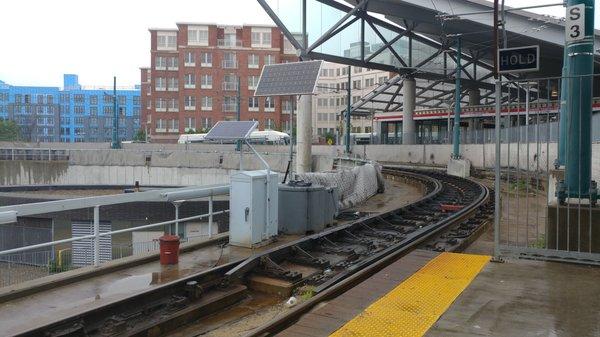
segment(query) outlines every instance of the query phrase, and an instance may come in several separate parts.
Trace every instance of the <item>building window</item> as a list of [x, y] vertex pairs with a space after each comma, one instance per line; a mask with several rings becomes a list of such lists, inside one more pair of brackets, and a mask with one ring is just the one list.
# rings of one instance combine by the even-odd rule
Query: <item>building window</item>
[[222, 88], [224, 90], [237, 90], [238, 88], [238, 79], [236, 75], [234, 74], [226, 74], [223, 79]]
[[272, 130], [276, 128], [276, 126], [273, 119], [269, 118], [265, 120], [265, 130]]
[[256, 54], [249, 54], [248, 57], [248, 68], [252, 68], [256, 69], [259, 68], [259, 56]]
[[85, 111], [84, 106], [74, 106], [74, 113], [77, 114], [81, 115], [84, 114]]
[[178, 112], [179, 110], [179, 103], [178, 99], [173, 98], [168, 100], [168, 105], [167, 107], [169, 112]]
[[82, 94], [75, 94], [74, 97], [74, 102], [77, 103], [84, 103], [85, 101], [84, 95]]
[[119, 95], [118, 98], [118, 104], [121, 105], [126, 105], [126, 98], [128, 98], [124, 95]]
[[202, 76], [201, 74], [201, 88], [204, 89], [212, 89], [212, 75], [207, 74], [203, 74]]
[[167, 132], [176, 133], [180, 132], [179, 131], [179, 120], [177, 119], [172, 119], [168, 121], [168, 128]]
[[362, 72], [362, 68], [360, 67], [354, 67], [353, 70], [354, 68], [354, 73], [360, 73]]
[[265, 111], [270, 112], [274, 111], [275, 109], [275, 101], [274, 97], [265, 97]]
[[360, 96], [353, 96], [352, 98], [352, 102], [353, 104], [359, 101], [360, 100]]
[[166, 100], [163, 98], [157, 98], [155, 102], [155, 108], [157, 112], [164, 112], [166, 111], [167, 105]]
[[185, 56], [184, 65], [187, 67], [191, 67], [195, 66], [195, 56], [193, 52], [189, 51], [187, 52], [185, 52]]
[[[158, 77], [155, 80], [155, 90], [158, 91], [165, 91], [166, 89], [166, 78]], [[112, 96], [108, 96], [111, 97], [112, 99]], [[107, 97], [106, 95], [105, 98]]]
[[211, 128], [212, 126], [212, 119], [209, 117], [204, 117], [206, 118], [202, 118], [202, 128], [203, 130], [207, 130]]
[[204, 67], [212, 67], [212, 53], [208, 52], [202, 52], [201, 55], [201, 66]]
[[167, 58], [162, 56], [158, 56], [156, 57], [155, 58], [155, 69], [158, 70], [166, 70], [167, 63], [166, 59]]
[[188, 26], [188, 45], [203, 46], [208, 46], [209, 31], [207, 26]]
[[178, 91], [178, 78], [176, 77], [172, 77], [174, 78], [169, 78], [168, 83], [168, 91]]
[[177, 32], [157, 32], [157, 49], [160, 50], [176, 50], [177, 46]]
[[251, 45], [252, 47], [265, 48], [271, 48], [271, 28], [252, 28], [251, 31]]
[[167, 69], [170, 70], [178, 70], [178, 58], [176, 57], [169, 57], [167, 60]]
[[185, 96], [184, 102], [185, 106], [184, 110], [195, 110], [196, 108], [196, 97], [194, 96]]
[[233, 69], [237, 68], [237, 62], [236, 53], [232, 52], [225, 52], [224, 54], [223, 52], [222, 68], [227, 69]]
[[361, 80], [354, 80], [353, 83], [353, 89], [361, 89]]
[[201, 110], [205, 111], [209, 111], [212, 110], [212, 97], [208, 96], [203, 96], [201, 99]]
[[138, 95], [134, 96], [133, 97], [133, 103], [134, 105], [138, 105], [139, 107], [140, 103], [140, 96], [136, 96]]
[[374, 86], [375, 82], [375, 79], [373, 78], [366, 78], [365, 81], [365, 87], [367, 88], [373, 86]]
[[268, 65], [275, 64], [275, 56], [271, 55], [265, 55], [264, 58], [264, 65]]
[[98, 107], [94, 106], [92, 107], [90, 107], [90, 116], [96, 116], [98, 113]]
[[237, 97], [233, 96], [225, 96], [224, 98], [223, 96], [223, 101], [222, 108], [223, 112], [235, 112], [237, 109]]
[[251, 90], [255, 90], [259, 80], [259, 76], [254, 76], [254, 75], [248, 77], [248, 89]]
[[257, 97], [249, 97], [248, 100], [248, 105], [249, 111], [259, 111], [259, 98]]
[[111, 115], [113, 112], [113, 107], [111, 106], [104, 106], [103, 109], [103, 113], [106, 115]]
[[98, 96], [96, 95], [90, 95], [89, 97], [90, 105], [97, 105], [98, 103]]
[[186, 117], [185, 120], [185, 130], [183, 131], [195, 131], [196, 129], [196, 121], [194, 117]]
[[185, 81], [184, 88], [193, 89], [195, 88], [195, 84], [196, 82], [195, 78], [195, 74], [186, 74], [185, 77]]
[[166, 120], [162, 119], [157, 119], [156, 122], [156, 126], [155, 131], [158, 132], [166, 132]]
[[388, 77], [386, 76], [382, 77], [380, 77], [378, 78], [378, 82], [380, 85], [385, 83], [388, 79]]

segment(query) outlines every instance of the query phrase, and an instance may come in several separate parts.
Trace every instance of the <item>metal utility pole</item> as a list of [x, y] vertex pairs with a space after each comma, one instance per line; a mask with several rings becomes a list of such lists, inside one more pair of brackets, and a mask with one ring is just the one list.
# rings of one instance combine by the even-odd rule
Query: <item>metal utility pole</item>
[[567, 0], [566, 27], [567, 68], [568, 83], [566, 99], [567, 119], [568, 123], [566, 136], [565, 163], [565, 179], [564, 184], [559, 184], [558, 197], [560, 201], [564, 201], [568, 198], [590, 199], [591, 203], [595, 204], [597, 197], [596, 183], [591, 180], [591, 150], [592, 94], [594, 63], [594, 0]]
[[345, 150], [346, 154], [350, 154], [350, 139], [351, 139], [350, 135], [351, 131], [351, 66], [346, 67], [348, 71], [347, 84], [347, 99], [346, 122], [345, 145]]
[[461, 55], [462, 51], [461, 42], [461, 37], [459, 34], [457, 37], [457, 47], [456, 64], [455, 87], [455, 96], [454, 119], [453, 142], [453, 152], [452, 156], [455, 160], [460, 158], [460, 133], [461, 105], [460, 107], [461, 99], [461, 75], [462, 71], [461, 62]]
[[[494, 78], [498, 80], [498, 58], [497, 60], [498, 54], [498, 18], [499, 0], [494, 0], [493, 27], [493, 42], [494, 46], [493, 51], [493, 60], [494, 64], [493, 66]], [[460, 39], [459, 41], [459, 47], [460, 45]]]
[[116, 76], [114, 76], [113, 81], [113, 124], [112, 141], [111, 148], [114, 149], [119, 149], [121, 148], [121, 144], [119, 138], [119, 114], [117, 101], [116, 86]]

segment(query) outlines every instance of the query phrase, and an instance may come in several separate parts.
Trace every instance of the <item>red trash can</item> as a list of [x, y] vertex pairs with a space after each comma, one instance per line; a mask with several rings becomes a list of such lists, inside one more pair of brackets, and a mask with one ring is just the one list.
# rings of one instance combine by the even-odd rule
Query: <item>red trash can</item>
[[159, 238], [160, 250], [160, 264], [165, 265], [174, 264], [178, 264], [178, 259], [180, 240], [179, 236], [173, 235], [165, 235]]

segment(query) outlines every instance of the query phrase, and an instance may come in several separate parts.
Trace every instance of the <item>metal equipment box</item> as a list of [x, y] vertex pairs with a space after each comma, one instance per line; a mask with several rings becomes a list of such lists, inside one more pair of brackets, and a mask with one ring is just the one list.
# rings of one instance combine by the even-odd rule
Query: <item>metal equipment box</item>
[[279, 177], [277, 173], [271, 172], [267, 180], [267, 170], [258, 170], [256, 171], [241, 171], [231, 175], [230, 202], [230, 223], [229, 227], [230, 239], [229, 243], [232, 245], [252, 248], [269, 242], [270, 239], [278, 234], [278, 191]]
[[279, 184], [279, 231], [286, 234], [297, 234], [316, 233], [322, 231], [326, 225], [333, 224], [335, 215], [337, 212], [337, 194], [335, 189], [325, 187], [318, 185], [305, 186], [299, 185]]

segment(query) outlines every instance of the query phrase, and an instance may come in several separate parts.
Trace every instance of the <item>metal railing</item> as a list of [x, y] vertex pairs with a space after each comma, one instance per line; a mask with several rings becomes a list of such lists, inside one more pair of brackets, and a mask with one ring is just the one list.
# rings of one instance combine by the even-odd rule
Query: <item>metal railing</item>
[[[14, 284], [14, 279], [25, 280], [71, 269], [66, 263], [58, 263], [58, 259], [68, 259], [70, 255], [66, 254], [60, 249], [56, 255], [54, 249], [43, 249], [58, 245], [70, 243], [80, 240], [90, 240], [93, 265], [97, 267], [101, 264], [100, 253], [100, 238], [113, 235], [160, 227], [172, 226], [170, 232], [179, 233], [179, 224], [189, 221], [201, 219], [208, 219], [208, 238], [212, 238], [213, 220], [214, 216], [228, 213], [229, 209], [214, 211], [214, 196], [227, 195], [229, 191], [229, 185], [217, 185], [212, 187], [181, 188], [124, 194], [62, 200], [28, 204], [0, 207], [0, 223], [9, 223], [16, 222], [18, 216], [26, 216], [54, 212], [89, 208], [93, 208], [93, 221], [92, 226], [93, 234], [74, 237], [0, 251], [0, 284]], [[175, 219], [123, 229], [104, 232], [100, 232], [100, 207], [139, 201], [160, 201], [173, 203], [175, 210]], [[179, 208], [184, 201], [208, 197], [208, 212], [203, 214], [183, 218], [179, 218]], [[133, 255], [135, 251], [132, 243], [128, 252], [121, 249], [117, 258]], [[49, 261], [47, 267], [31, 262], [44, 260]], [[156, 249], [156, 243], [149, 243], [151, 250]], [[111, 243], [111, 248], [114, 260], [115, 248]], [[34, 256], [45, 253], [47, 257]], [[15, 265], [22, 265], [20, 269], [14, 268]]]
[[42, 161], [69, 161], [69, 155], [67, 150], [48, 149], [30, 148], [0, 148], [0, 160], [19, 160]]

